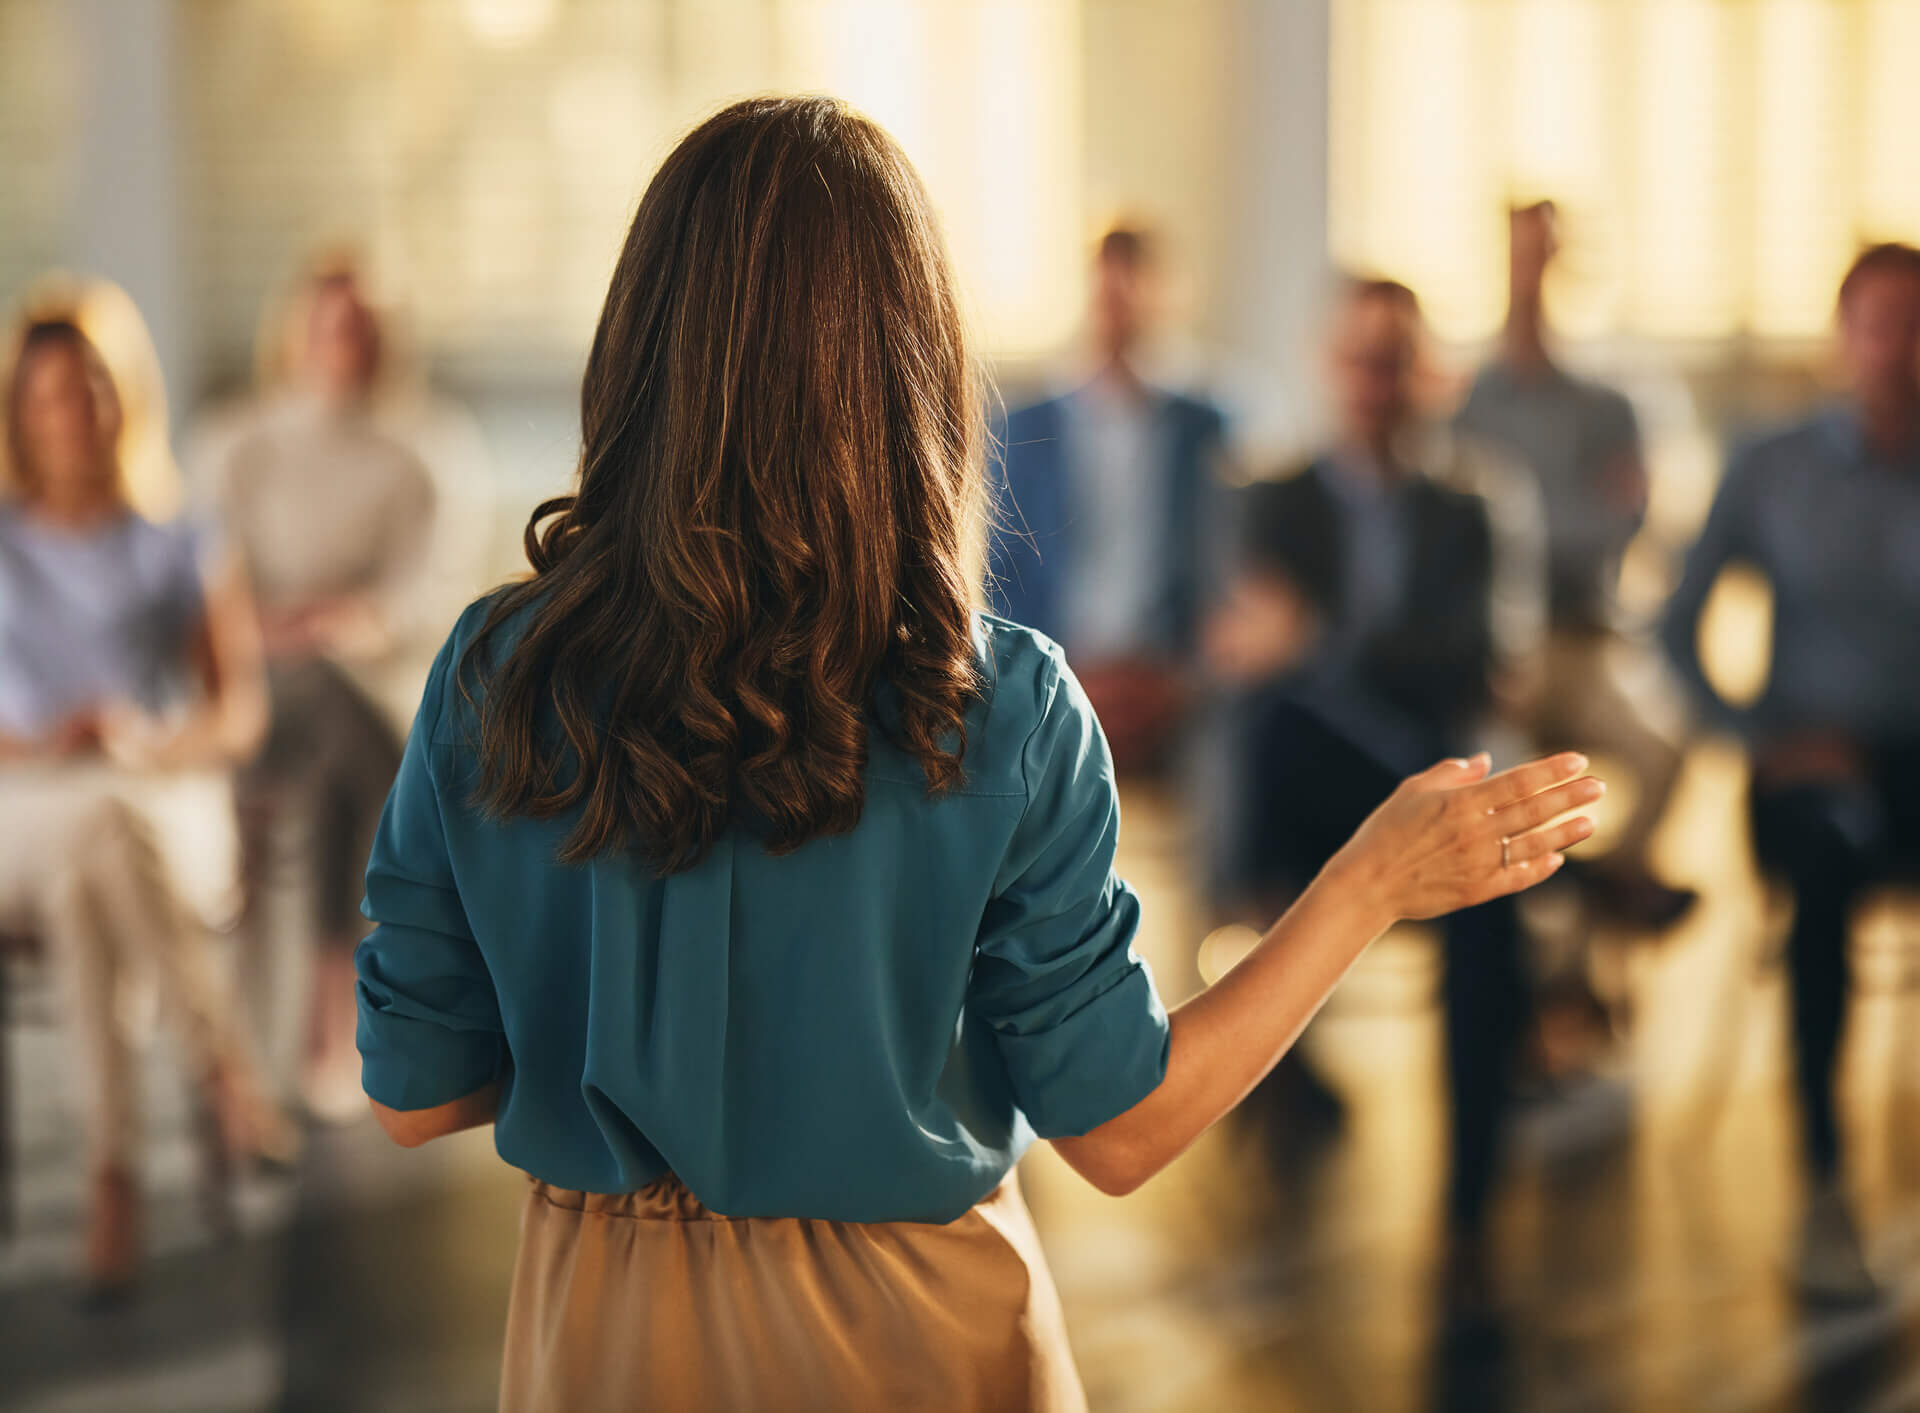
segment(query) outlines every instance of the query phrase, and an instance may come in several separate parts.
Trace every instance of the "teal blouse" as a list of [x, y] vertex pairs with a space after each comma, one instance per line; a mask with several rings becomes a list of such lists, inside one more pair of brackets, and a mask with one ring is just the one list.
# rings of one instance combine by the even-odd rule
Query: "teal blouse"
[[736, 826], [696, 868], [662, 878], [628, 855], [563, 867], [554, 855], [572, 820], [490, 819], [474, 807], [473, 709], [451, 681], [459, 656], [484, 619], [485, 600], [465, 612], [435, 663], [370, 857], [364, 910], [378, 925], [357, 951], [359, 1036], [366, 1093], [396, 1110], [433, 1107], [500, 1080], [495, 1145], [505, 1160], [557, 1186], [596, 1192], [630, 1191], [670, 1172], [723, 1215], [949, 1222], [991, 1191], [1034, 1138], [1081, 1134], [1129, 1108], [1156, 1087], [1166, 1071], [1168, 1023], [1147, 967], [1131, 950], [1140, 904], [1112, 869], [1120, 817], [1109, 754], [1088, 701], [1051, 641], [1002, 619], [979, 618], [975, 642], [987, 688], [968, 716], [964, 785], [930, 798], [917, 762], [874, 733], [869, 745], [864, 812], [856, 829], [774, 857]]

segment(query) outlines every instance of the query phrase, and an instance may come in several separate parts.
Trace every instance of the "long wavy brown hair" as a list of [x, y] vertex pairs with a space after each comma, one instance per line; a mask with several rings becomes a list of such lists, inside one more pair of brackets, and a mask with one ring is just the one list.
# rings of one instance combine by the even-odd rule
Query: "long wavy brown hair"
[[[958, 295], [928, 196], [902, 151], [881, 128], [829, 98], [756, 98], [726, 108], [685, 137], [647, 187], [620, 256], [589, 355], [582, 390], [583, 447], [577, 490], [536, 508], [524, 536], [534, 576], [501, 592], [462, 664], [461, 685], [480, 705], [480, 803], [498, 816], [580, 814], [559, 851], [567, 863], [633, 848], [662, 874], [692, 867], [731, 824], [744, 821], [776, 853], [857, 825], [870, 728], [878, 728], [919, 762], [932, 793], [961, 780], [965, 711], [980, 689], [971, 627], [984, 563], [982, 379], [968, 348]], [[526, 625], [497, 663], [487, 644], [524, 611]]]

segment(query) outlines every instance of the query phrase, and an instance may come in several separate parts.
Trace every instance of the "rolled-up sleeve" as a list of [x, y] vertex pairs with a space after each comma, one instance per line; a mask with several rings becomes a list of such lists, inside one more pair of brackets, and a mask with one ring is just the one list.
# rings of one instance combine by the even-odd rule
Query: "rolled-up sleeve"
[[1159, 1085], [1166, 1071], [1169, 1023], [1148, 968], [1131, 950], [1141, 911], [1136, 894], [1112, 872], [1120, 815], [1107, 746], [1084, 692], [1056, 655], [1043, 685], [1044, 709], [1022, 757], [1028, 797], [982, 925], [968, 1003], [992, 1028], [1018, 1104], [1039, 1136], [1052, 1139], [1084, 1133], [1130, 1108]]
[[359, 1046], [364, 1090], [372, 1099], [397, 1110], [429, 1108], [467, 1095], [498, 1077], [505, 1051], [498, 997], [456, 887], [445, 834], [440, 793], [432, 769], [433, 742], [452, 654], [450, 644], [435, 664], [371, 850], [363, 912], [378, 925], [356, 951]]

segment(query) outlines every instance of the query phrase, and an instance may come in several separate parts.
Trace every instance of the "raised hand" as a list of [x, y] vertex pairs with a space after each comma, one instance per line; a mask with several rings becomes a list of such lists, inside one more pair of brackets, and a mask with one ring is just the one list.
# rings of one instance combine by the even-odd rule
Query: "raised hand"
[[1530, 887], [1550, 876], [1565, 862], [1561, 851], [1590, 836], [1595, 826], [1590, 816], [1559, 817], [1601, 799], [1605, 783], [1585, 774], [1587, 758], [1570, 752], [1532, 762], [1489, 776], [1489, 757], [1445, 761], [1404, 781], [1369, 817], [1328, 867], [1351, 887], [1367, 890], [1394, 919], [1432, 918]]

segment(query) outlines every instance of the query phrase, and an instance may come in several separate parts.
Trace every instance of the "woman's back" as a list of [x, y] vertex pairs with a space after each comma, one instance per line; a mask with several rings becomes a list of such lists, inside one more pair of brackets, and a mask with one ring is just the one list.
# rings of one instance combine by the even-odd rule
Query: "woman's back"
[[1138, 902], [1110, 872], [1118, 824], [1108, 757], [1084, 698], [1047, 640], [1000, 619], [979, 618], [976, 638], [985, 690], [968, 716], [964, 783], [932, 797], [918, 762], [874, 730], [858, 827], [775, 855], [743, 824], [728, 830], [694, 867], [662, 877], [630, 851], [567, 867], [553, 861], [573, 817], [492, 819], [475, 807], [474, 708], [448, 679], [485, 609], [469, 610], [437, 664], [368, 874], [369, 909], [383, 924], [364, 947], [366, 1088], [393, 1109], [428, 1108], [476, 1090], [512, 1055], [495, 1129], [501, 1155], [551, 1184], [593, 1192], [631, 1191], [671, 1171], [713, 1209], [732, 1215], [948, 1222], [990, 1192], [1031, 1137], [1083, 1132], [1132, 1105], [1160, 1081], [1166, 1026], [1145, 968], [1129, 951]]
[[1036, 1133], [1106, 1191], [1125, 1192], [1169, 1161], [1265, 1074], [1369, 939], [1398, 916], [1430, 916], [1543, 878], [1588, 822], [1534, 828], [1595, 794], [1550, 787], [1585, 764], [1571, 757], [1484, 783], [1486, 763], [1449, 762], [1396, 790], [1348, 852], [1236, 970], [1170, 1020], [1130, 946], [1139, 903], [1111, 871], [1119, 819], [1107, 750], [1086, 698], [1046, 639], [978, 612], [984, 556], [981, 390], [931, 202], [886, 134], [830, 99], [792, 98], [736, 103], [685, 137], [648, 186], [621, 254], [585, 370], [578, 490], [537, 507], [526, 533], [532, 576], [469, 610], [437, 662], [372, 854], [366, 908], [380, 926], [359, 951], [364, 1084], [387, 1131], [404, 1144], [493, 1123], [501, 1153], [532, 1173], [509, 1319], [502, 1408], [1083, 1408], [1054, 1290], [1010, 1169]]

